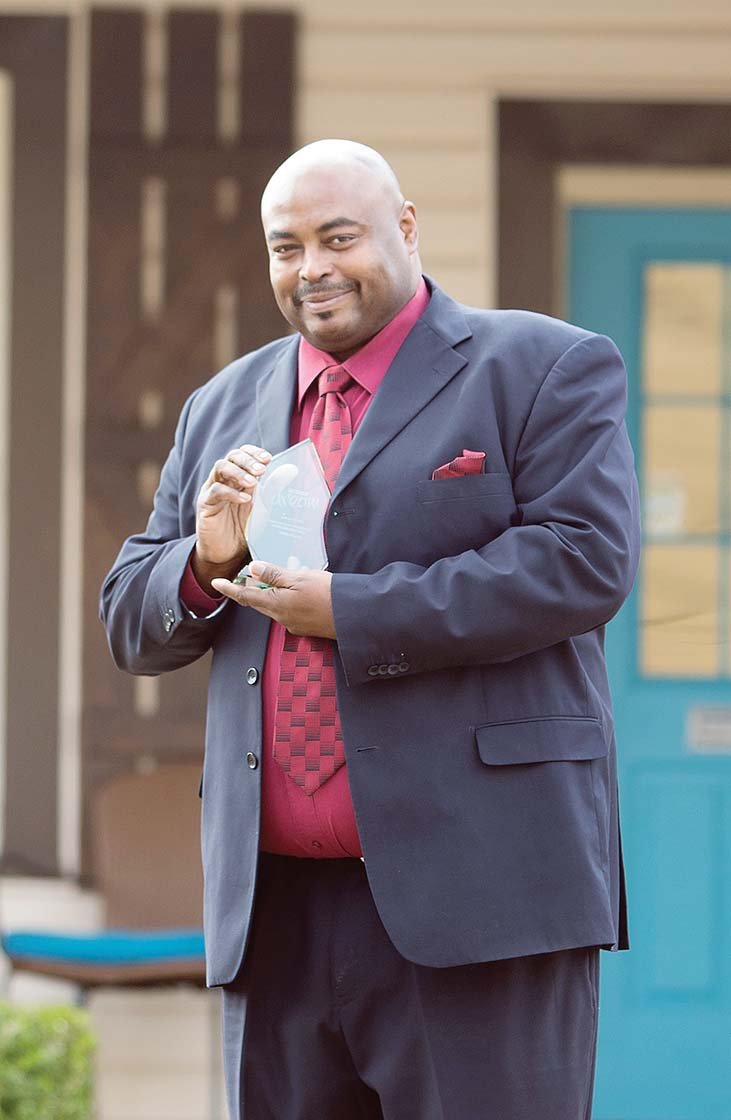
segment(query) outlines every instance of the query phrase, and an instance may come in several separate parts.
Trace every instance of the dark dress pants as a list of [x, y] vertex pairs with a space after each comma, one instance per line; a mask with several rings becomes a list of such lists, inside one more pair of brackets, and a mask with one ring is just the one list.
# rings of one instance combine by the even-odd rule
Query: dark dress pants
[[253, 928], [244, 966], [234, 982], [223, 987], [223, 1044], [229, 1120], [590, 1120], [595, 1060], [599, 950], [592, 947], [445, 969], [426, 968], [406, 961], [392, 946], [376, 911], [360, 860], [305, 860], [263, 854], [261, 861]]

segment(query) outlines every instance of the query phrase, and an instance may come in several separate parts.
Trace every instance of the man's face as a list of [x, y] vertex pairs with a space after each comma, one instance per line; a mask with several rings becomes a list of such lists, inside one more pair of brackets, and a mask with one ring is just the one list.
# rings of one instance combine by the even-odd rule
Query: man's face
[[348, 166], [306, 170], [266, 195], [262, 215], [270, 260], [270, 278], [275, 297], [284, 318], [315, 346], [345, 360], [386, 325], [414, 293], [419, 275], [416, 224], [412, 204], [403, 203], [364, 168]]

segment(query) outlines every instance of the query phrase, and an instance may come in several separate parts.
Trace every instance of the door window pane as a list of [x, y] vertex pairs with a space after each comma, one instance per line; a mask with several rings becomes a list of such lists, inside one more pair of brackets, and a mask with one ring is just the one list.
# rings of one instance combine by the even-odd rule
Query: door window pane
[[642, 391], [643, 530], [645, 543], [640, 588], [639, 665], [643, 675], [696, 678], [726, 676], [731, 674], [729, 589], [731, 585], [730, 510], [731, 416], [731, 268], [718, 263], [652, 262], [645, 268]]
[[718, 611], [719, 549], [707, 546], [649, 544], [644, 550], [641, 583], [643, 605], [641, 661], [645, 675], [699, 677], [716, 676], [720, 669]]
[[653, 262], [645, 269], [645, 310], [643, 347], [644, 389], [647, 394], [717, 396], [721, 391], [724, 285], [724, 268], [719, 264], [684, 262]]
[[644, 417], [645, 483], [644, 504], [646, 529], [650, 535], [674, 536], [718, 534], [720, 530], [719, 499], [719, 475], [721, 424], [721, 408], [717, 405], [650, 404], [646, 406]]

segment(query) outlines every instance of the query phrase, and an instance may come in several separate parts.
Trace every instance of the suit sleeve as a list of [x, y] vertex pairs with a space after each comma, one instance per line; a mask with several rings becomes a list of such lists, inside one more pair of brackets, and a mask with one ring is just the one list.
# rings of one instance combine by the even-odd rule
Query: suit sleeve
[[180, 585], [195, 543], [195, 534], [183, 534], [180, 506], [181, 468], [186, 427], [195, 393], [185, 405], [178, 424], [174, 445], [163, 468], [151, 515], [144, 533], [127, 539], [102, 586], [100, 602], [100, 613], [113, 657], [117, 666], [133, 674], [156, 675], [191, 663], [204, 654], [210, 646], [224, 611], [218, 611], [214, 616], [195, 618], [183, 605], [180, 598]]
[[339, 651], [349, 685], [390, 678], [373, 675], [373, 665], [396, 663], [407, 673], [512, 660], [601, 626], [613, 618], [632, 588], [639, 556], [639, 500], [632, 453], [625, 425], [626, 375], [620, 354], [610, 339], [593, 334], [573, 344], [546, 374], [535, 397], [515, 453], [513, 483], [520, 521], [480, 548], [444, 558], [427, 567], [395, 562], [370, 575], [334, 574], [332, 584], [333, 605]]

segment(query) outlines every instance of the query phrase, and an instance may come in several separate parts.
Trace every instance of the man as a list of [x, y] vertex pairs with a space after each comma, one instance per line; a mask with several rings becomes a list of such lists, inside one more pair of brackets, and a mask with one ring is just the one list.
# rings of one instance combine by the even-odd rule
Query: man
[[[102, 610], [116, 662], [132, 673], [160, 673], [191, 662], [212, 647], [202, 826], [208, 983], [223, 986], [224, 1055], [231, 1120], [585, 1120], [590, 1116], [597, 1019], [598, 949], [626, 946], [611, 706], [603, 656], [604, 628], [631, 590], [638, 556], [637, 492], [624, 418], [626, 374], [610, 340], [548, 317], [521, 311], [479, 311], [458, 305], [421, 273], [415, 211], [379, 154], [349, 141], [321, 141], [296, 152], [274, 173], [261, 202], [273, 292], [284, 317], [297, 332], [238, 360], [197, 391], [185, 405], [146, 533], [127, 540], [103, 588]], [[243, 533], [269, 457], [310, 434], [333, 490], [325, 525], [329, 570], [291, 572], [257, 562], [245, 587], [231, 581], [248, 557]]]

